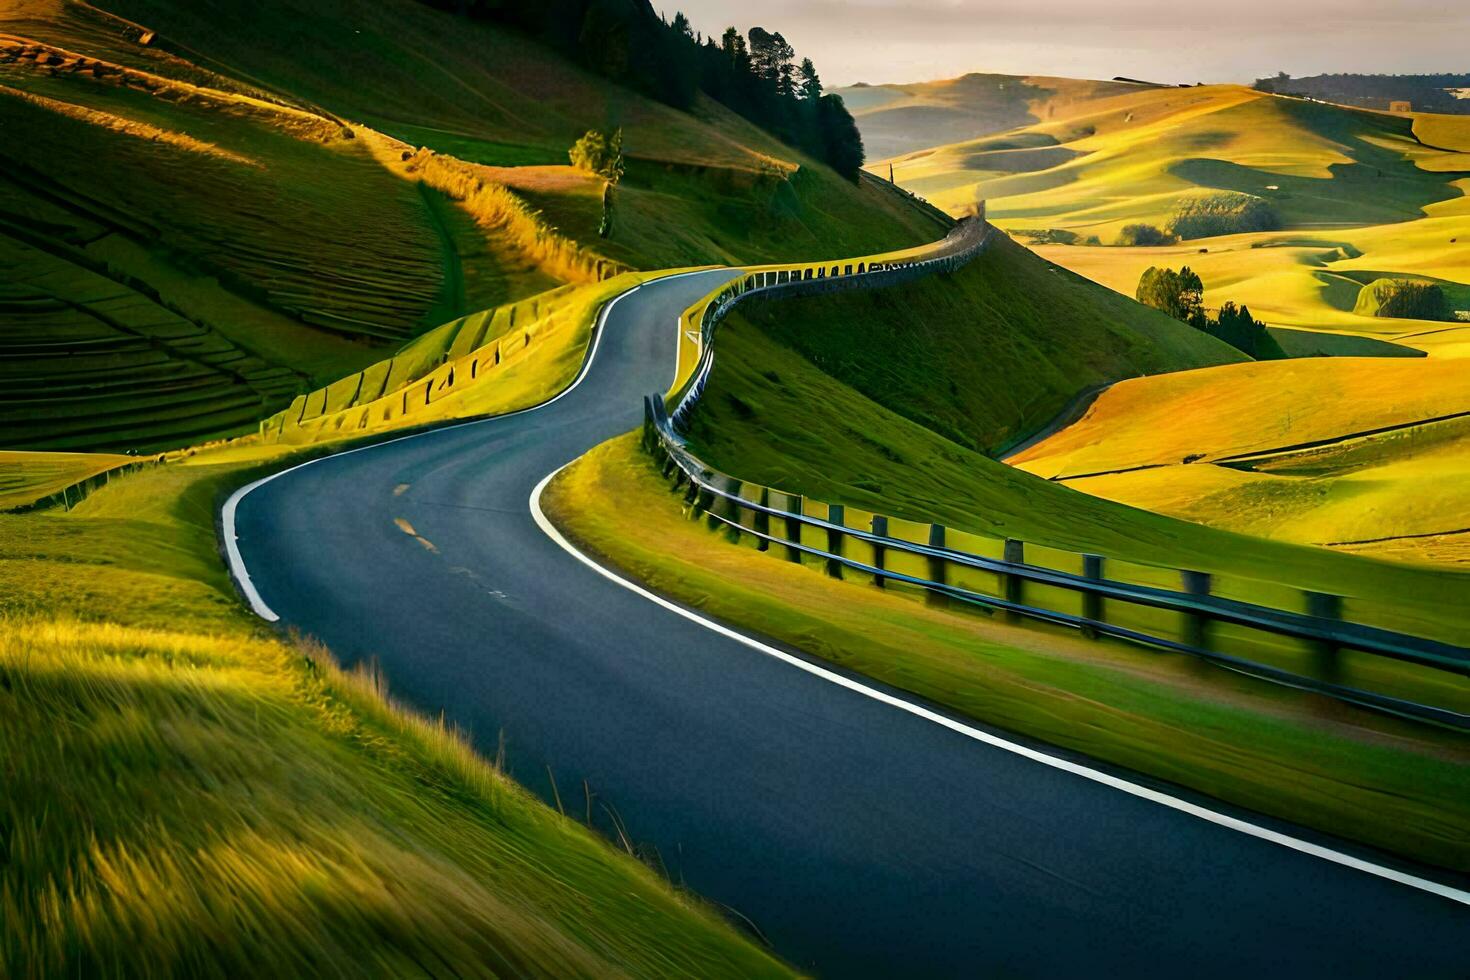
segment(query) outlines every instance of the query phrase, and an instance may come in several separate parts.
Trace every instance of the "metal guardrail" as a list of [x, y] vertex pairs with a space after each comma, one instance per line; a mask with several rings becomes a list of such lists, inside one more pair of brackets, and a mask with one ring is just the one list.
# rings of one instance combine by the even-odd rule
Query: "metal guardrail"
[[[681, 432], [708, 379], [714, 328], [742, 298], [763, 292], [789, 293], [888, 284], [892, 272], [910, 277], [955, 268], [980, 251], [986, 240], [983, 221], [980, 228], [957, 226], [937, 255], [895, 266], [850, 268], [846, 262], [828, 266], [842, 271], [818, 278], [757, 274], [739, 280], [708, 301], [701, 316], [702, 351], [697, 369], [672, 400], [672, 411], [658, 394], [645, 397], [644, 448], [659, 459], [695, 515], [755, 539], [758, 549], [784, 548], [789, 559], [818, 558], [836, 578], [846, 569], [868, 575], [879, 588], [894, 584], [915, 588], [939, 598], [1018, 618], [1030, 618], [1079, 629], [1088, 636], [1109, 636], [1189, 655], [1274, 682], [1413, 719], [1470, 731], [1470, 713], [1340, 683], [1339, 651], [1350, 650], [1470, 678], [1470, 648], [1344, 620], [1339, 596], [1306, 591], [1306, 615], [1210, 594], [1211, 577], [1203, 572], [1179, 571], [1184, 592], [1106, 579], [1104, 556], [1081, 555], [1083, 575], [1025, 563], [1023, 542], [1005, 539], [1001, 560], [945, 547], [945, 527], [931, 524], [928, 545], [887, 534], [890, 518], [874, 514], [871, 531], [847, 525], [842, 505], [826, 505], [827, 519], [803, 513], [803, 497], [741, 481], [704, 464], [688, 450]], [[1216, 623], [1299, 641], [1313, 656], [1316, 677], [1215, 649], [1209, 637]], [[1178, 637], [1108, 621], [1104, 601], [1177, 613], [1182, 626]], [[1022, 601], [1027, 583], [1080, 594], [1081, 615]], [[950, 582], [953, 569], [993, 573], [1000, 584], [993, 595]], [[923, 559], [928, 575], [908, 574], [891, 567], [894, 553]], [[866, 562], [843, 552], [846, 541], [860, 541], [874, 557]], [[803, 542], [802, 528], [812, 529], [825, 547]]]
[[991, 228], [983, 218], [983, 206], [979, 216], [960, 220], [932, 252], [921, 257], [853, 259], [750, 272], [731, 282], [706, 301], [699, 316], [700, 356], [691, 376], [674, 397], [671, 417], [676, 428], [682, 431], [692, 408], [702, 394], [713, 362], [713, 335], [717, 326], [737, 304], [755, 295], [777, 293], [788, 296], [805, 295], [855, 288], [875, 288], [913, 280], [933, 273], [954, 271], [978, 254], [990, 242]]

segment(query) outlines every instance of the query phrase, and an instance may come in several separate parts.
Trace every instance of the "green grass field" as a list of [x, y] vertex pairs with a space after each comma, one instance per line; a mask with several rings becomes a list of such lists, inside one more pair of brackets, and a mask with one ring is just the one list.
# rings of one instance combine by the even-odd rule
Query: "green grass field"
[[284, 460], [215, 452], [115, 481], [71, 511], [0, 516], [0, 742], [7, 778], [0, 818], [0, 973], [108, 975], [137, 972], [398, 975], [415, 972], [540, 976], [775, 975], [786, 972], [693, 899], [577, 824], [542, 805], [469, 750], [457, 733], [393, 707], [372, 673], [344, 674], [321, 649], [282, 641], [242, 610], [217, 555], [213, 518], [223, 491]]
[[[1311, 697], [1122, 643], [1083, 640], [1070, 632], [1043, 626], [1009, 627], [984, 616], [934, 606], [897, 589], [877, 590], [854, 574], [841, 583], [824, 575], [819, 564], [794, 564], [688, 520], [676, 495], [631, 435], [603, 445], [558, 477], [544, 498], [548, 513], [574, 540], [651, 587], [720, 620], [741, 626], [1000, 727], [1058, 744], [1242, 805], [1449, 867], [1470, 868], [1470, 813], [1457, 736], [1371, 714], [1313, 703]], [[1072, 512], [1079, 526], [1123, 511], [1098, 504]], [[722, 340], [721, 358], [739, 360], [748, 348]], [[857, 411], [857, 400], [826, 403], [844, 414]], [[868, 427], [871, 417], [848, 414], [851, 425]], [[999, 499], [1019, 497], [1014, 487]]]

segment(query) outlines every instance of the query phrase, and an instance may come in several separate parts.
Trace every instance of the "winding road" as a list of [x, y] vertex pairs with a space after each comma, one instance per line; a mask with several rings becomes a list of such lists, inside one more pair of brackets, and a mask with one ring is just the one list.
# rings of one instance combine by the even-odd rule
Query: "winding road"
[[549, 799], [548, 764], [571, 811], [583, 808], [581, 779], [614, 808], [634, 839], [655, 846], [673, 879], [744, 916], [790, 963], [825, 976], [1125, 976], [1464, 977], [1470, 894], [1343, 863], [1340, 852], [1317, 852], [1305, 832], [1219, 813], [1044, 749], [1032, 749], [948, 719], [900, 694], [710, 628], [619, 583], [569, 552], [539, 526], [528, 503], [546, 476], [600, 442], [640, 424], [642, 395], [671, 383], [677, 314], [734, 273], [711, 271], [651, 282], [620, 298], [606, 315], [590, 365], [577, 385], [540, 409], [441, 429], [313, 461], [253, 485], [226, 505], [236, 576], [257, 611], [323, 640], [345, 663], [376, 656], [396, 696], [429, 714], [446, 713], [491, 756], [503, 731], [511, 773]]

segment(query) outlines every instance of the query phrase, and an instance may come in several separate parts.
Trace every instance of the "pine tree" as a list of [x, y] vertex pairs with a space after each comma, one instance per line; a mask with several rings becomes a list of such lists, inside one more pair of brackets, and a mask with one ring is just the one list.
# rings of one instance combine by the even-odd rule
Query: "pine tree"
[[811, 58], [803, 58], [799, 70], [799, 76], [801, 80], [800, 89], [801, 97], [808, 102], [815, 103], [823, 95], [823, 87]]

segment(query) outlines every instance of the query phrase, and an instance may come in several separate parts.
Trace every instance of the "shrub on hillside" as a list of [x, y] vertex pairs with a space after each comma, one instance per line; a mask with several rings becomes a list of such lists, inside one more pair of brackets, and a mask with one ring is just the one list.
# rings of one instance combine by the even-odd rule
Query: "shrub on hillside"
[[1269, 334], [1264, 323], [1255, 319], [1246, 306], [1237, 306], [1233, 301], [1225, 301], [1214, 318], [1209, 315], [1203, 305], [1203, 284], [1201, 278], [1186, 266], [1178, 271], [1151, 267], [1143, 273], [1136, 291], [1136, 297], [1139, 302], [1159, 310], [1216, 338], [1257, 359], [1275, 359], [1287, 356], [1274, 337]]
[[1026, 238], [1033, 245], [1084, 245], [1097, 246], [1101, 244], [1100, 239], [1095, 235], [1082, 236], [1075, 232], [1063, 229], [1048, 228], [1023, 230], [1015, 233]]
[[1173, 243], [1173, 238], [1169, 235], [1155, 226], [1142, 223], [1125, 225], [1120, 232], [1116, 244], [1123, 247], [1142, 246], [1154, 246], [1167, 245]]
[[589, 130], [573, 144], [569, 151], [569, 157], [572, 166], [591, 174], [602, 177], [612, 183], [617, 183], [624, 171], [624, 164], [622, 148], [622, 131], [620, 127], [609, 134], [598, 130]]
[[1188, 198], [1179, 204], [1169, 225], [1169, 232], [1179, 239], [1194, 239], [1234, 234], [1274, 230], [1280, 227], [1280, 219], [1272, 205], [1262, 198], [1242, 193], [1223, 193]]
[[1247, 306], [1237, 306], [1233, 301], [1227, 301], [1222, 305], [1216, 317], [1207, 323], [1205, 331], [1256, 359], [1279, 359], [1287, 356], [1274, 337], [1268, 332], [1264, 323], [1254, 319]]
[[1438, 284], [1424, 280], [1396, 278], [1382, 278], [1363, 286], [1358, 295], [1354, 310], [1358, 315], [1384, 317], [1435, 320], [1450, 320], [1452, 312], [1443, 290]]

